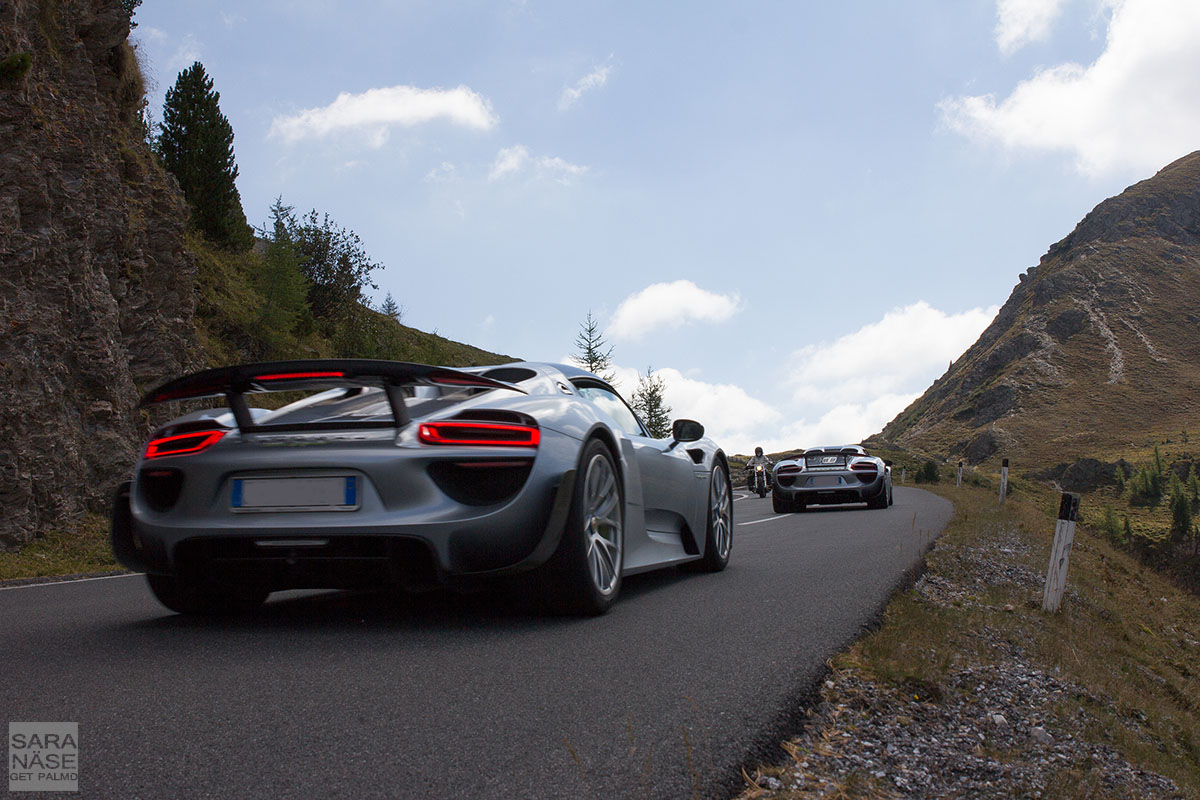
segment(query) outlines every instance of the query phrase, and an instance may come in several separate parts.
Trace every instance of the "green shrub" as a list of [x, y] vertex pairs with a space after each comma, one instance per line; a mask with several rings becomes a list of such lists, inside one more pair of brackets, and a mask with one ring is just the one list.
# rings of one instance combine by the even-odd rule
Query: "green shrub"
[[12, 54], [0, 61], [0, 85], [10, 85], [18, 83], [30, 70], [32, 62], [32, 55], [26, 52]]
[[918, 470], [915, 477], [916, 483], [939, 483], [940, 476], [937, 464], [934, 460], [930, 459], [925, 462]]

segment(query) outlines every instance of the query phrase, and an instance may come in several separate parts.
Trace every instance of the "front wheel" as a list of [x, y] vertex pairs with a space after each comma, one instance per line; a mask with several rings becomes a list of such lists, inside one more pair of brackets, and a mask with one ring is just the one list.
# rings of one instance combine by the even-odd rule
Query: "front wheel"
[[547, 565], [546, 599], [552, 607], [562, 612], [592, 615], [604, 614], [616, 599], [620, 589], [623, 560], [623, 488], [611, 453], [601, 441], [593, 439], [585, 445], [576, 476], [572, 504], [563, 538], [555, 555]]
[[716, 572], [723, 570], [727, 565], [731, 554], [733, 539], [733, 509], [730, 484], [723, 466], [719, 463], [714, 466], [710, 476], [709, 503], [705, 540], [705, 552], [700, 564], [705, 571]]

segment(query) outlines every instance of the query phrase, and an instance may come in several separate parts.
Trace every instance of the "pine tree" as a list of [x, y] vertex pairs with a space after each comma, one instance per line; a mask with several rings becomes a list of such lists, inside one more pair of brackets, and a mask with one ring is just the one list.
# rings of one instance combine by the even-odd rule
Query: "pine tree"
[[199, 61], [180, 73], [174, 86], [166, 92], [160, 136], [157, 141], [157, 150], [165, 166], [176, 178], [192, 211], [192, 222], [205, 237], [219, 245], [241, 251], [253, 246], [253, 234], [247, 222], [235, 182], [238, 173], [233, 150], [233, 131], [228, 120], [219, 109], [219, 94]]
[[1193, 521], [1190, 501], [1187, 495], [1183, 484], [1178, 475], [1172, 472], [1170, 483], [1170, 509], [1172, 517], [1171, 528], [1171, 540], [1175, 542], [1182, 542], [1190, 536]]
[[571, 359], [583, 368], [603, 379], [611, 384], [615, 382], [615, 375], [611, 372], [613, 346], [608, 346], [596, 321], [589, 309], [585, 322], [575, 340], [577, 354]]
[[252, 278], [252, 284], [263, 299], [257, 322], [258, 336], [271, 352], [267, 355], [288, 355], [279, 351], [282, 343], [287, 342], [297, 323], [307, 311], [307, 282], [299, 267], [295, 244], [292, 238], [289, 223], [294, 223], [292, 207], [283, 205], [281, 197], [271, 206], [272, 228], [269, 232], [264, 229], [262, 233], [269, 243], [260, 269]]
[[665, 382], [662, 377], [654, 374], [651, 368], [647, 367], [645, 376], [640, 376], [638, 386], [631, 397], [631, 405], [644, 422], [652, 437], [662, 439], [671, 435], [671, 407], [665, 403]]
[[400, 322], [403, 315], [403, 310], [394, 300], [390, 292], [388, 292], [380, 308], [380, 312], [390, 317], [397, 322]]

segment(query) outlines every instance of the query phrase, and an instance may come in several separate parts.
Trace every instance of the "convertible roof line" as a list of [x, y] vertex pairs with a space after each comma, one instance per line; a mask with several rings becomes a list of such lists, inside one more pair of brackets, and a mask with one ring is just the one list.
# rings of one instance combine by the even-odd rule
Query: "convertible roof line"
[[[242, 432], [281, 431], [285, 426], [254, 426], [244, 395], [263, 392], [362, 386], [381, 388], [385, 390], [397, 427], [404, 427], [410, 420], [400, 389], [408, 385], [429, 385], [468, 388], [496, 388], [525, 393], [523, 389], [508, 383], [451, 368], [396, 361], [357, 359], [311, 359], [259, 363], [209, 369], [169, 381], [144, 395], [138, 407], [171, 401], [225, 396], [233, 413], [238, 427]], [[379, 423], [358, 423], [376, 427]]]

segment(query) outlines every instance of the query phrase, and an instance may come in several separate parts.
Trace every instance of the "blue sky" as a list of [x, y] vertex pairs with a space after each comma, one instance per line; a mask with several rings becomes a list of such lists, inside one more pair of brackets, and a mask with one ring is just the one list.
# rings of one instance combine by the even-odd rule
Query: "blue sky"
[[262, 225], [275, 196], [302, 212], [314, 208], [359, 234], [369, 254], [387, 267], [375, 279], [405, 310], [404, 323], [524, 360], [560, 361], [570, 355], [581, 323], [590, 310], [608, 338], [627, 397], [648, 365], [662, 372], [674, 415], [697, 418], [733, 453], [856, 441], [881, 429], [977, 338], [1024, 271], [1099, 202], [1200, 146], [1200, 3], [1190, 0], [911, 0], [907, 2], [474, 2], [175, 2], [144, 0], [133, 35], [149, 79], [155, 116], [177, 73], [199, 59], [213, 79], [233, 128], [242, 202], [252, 224]]

